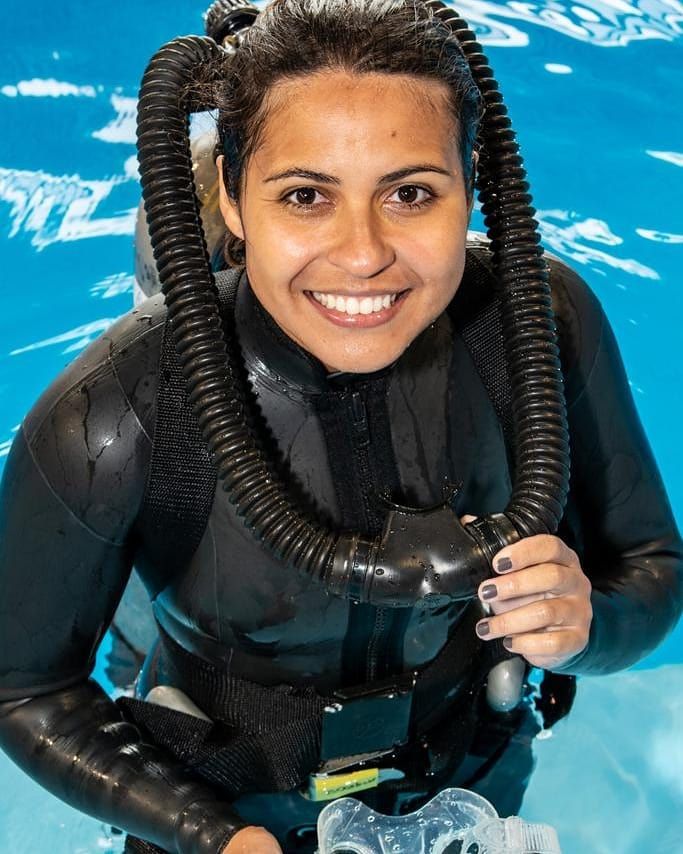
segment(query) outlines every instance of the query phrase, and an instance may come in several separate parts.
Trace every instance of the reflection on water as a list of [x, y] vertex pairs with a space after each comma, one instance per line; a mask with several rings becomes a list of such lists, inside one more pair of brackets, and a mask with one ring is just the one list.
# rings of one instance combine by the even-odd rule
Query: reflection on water
[[127, 97], [114, 93], [110, 99], [111, 105], [116, 113], [116, 117], [109, 122], [106, 126], [92, 133], [93, 138], [110, 143], [121, 143], [134, 145], [136, 141], [136, 118], [137, 102], [135, 98]]
[[[54, 242], [67, 242], [87, 238], [134, 234], [136, 206], [107, 214], [107, 208], [117, 204], [114, 191], [119, 188], [136, 193], [136, 187], [124, 186], [138, 180], [136, 156], [130, 155], [123, 163], [122, 174], [101, 179], [85, 179], [78, 175], [53, 175], [40, 170], [34, 171], [0, 167], [0, 200], [9, 204], [10, 238], [24, 232], [31, 233], [31, 244], [40, 251]], [[103, 127], [92, 131], [91, 137], [105, 143], [135, 145], [136, 99], [112, 93], [109, 100], [116, 116]], [[0, 90], [5, 95], [15, 97], [53, 98], [67, 96], [96, 97], [95, 87], [50, 80], [22, 80], [15, 85], [5, 85]]]
[[636, 228], [636, 233], [645, 238], [657, 242], [675, 244], [683, 243], [683, 234], [676, 234], [639, 228]]
[[524, 47], [530, 42], [528, 33], [498, 18], [511, 19], [550, 28], [566, 36], [600, 46], [625, 46], [635, 40], [658, 39], [672, 41], [683, 32], [683, 5], [675, 0], [645, 0], [629, 3], [624, 0], [589, 0], [579, 3], [550, 1], [545, 3], [510, 0], [506, 3], [479, 2], [479, 0], [459, 0], [457, 8], [474, 28], [483, 44], [513, 47]]
[[19, 428], [20, 425], [15, 425], [11, 431], [12, 435], [7, 439], [3, 441], [0, 441], [0, 458], [7, 456], [8, 454], [15, 434]]
[[125, 273], [119, 273], [108, 276], [94, 285], [90, 289], [90, 294], [104, 299], [108, 299], [126, 294], [133, 294], [134, 275]]
[[683, 153], [670, 151], [657, 151], [649, 150], [646, 153], [655, 159], [659, 159], [677, 166], [683, 167]]
[[95, 98], [97, 94], [95, 87], [89, 85], [79, 86], [66, 82], [56, 80], [52, 78], [48, 79], [32, 78], [34, 79], [21, 81], [14, 85], [8, 84], [0, 87], [0, 94], [10, 97], [24, 96], [29, 97], [59, 97], [70, 96]]
[[31, 243], [38, 251], [56, 242], [66, 242], [89, 238], [133, 234], [136, 211], [135, 207], [106, 216], [102, 214], [102, 209], [116, 187], [132, 180], [129, 176], [98, 180], [86, 180], [77, 175], [52, 175], [42, 171], [19, 170], [0, 167], [0, 200], [9, 204], [10, 238], [17, 236], [21, 232], [31, 233]]
[[51, 337], [11, 350], [9, 355], [14, 356], [59, 344], [70, 343], [61, 353], [74, 353], [86, 347], [114, 322], [117, 318], [102, 318]]
[[547, 63], [543, 66], [548, 72], [556, 74], [570, 74], [574, 71], [570, 66], [562, 64], [556, 63]]
[[658, 281], [661, 277], [655, 270], [631, 258], [621, 258], [603, 249], [599, 249], [592, 244], [596, 243], [611, 246], [617, 246], [623, 243], [623, 239], [612, 233], [607, 223], [597, 218], [581, 219], [577, 213], [562, 210], [537, 211], [537, 217], [543, 242], [546, 247], [573, 261], [582, 265], [595, 264], [618, 269], [633, 275]]

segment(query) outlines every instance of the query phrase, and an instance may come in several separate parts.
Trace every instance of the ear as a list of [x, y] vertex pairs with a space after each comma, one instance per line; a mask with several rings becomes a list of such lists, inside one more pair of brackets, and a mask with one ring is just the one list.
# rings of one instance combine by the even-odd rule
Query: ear
[[218, 175], [219, 197], [219, 207], [226, 225], [230, 232], [240, 239], [244, 241], [244, 231], [241, 217], [237, 201], [227, 191], [224, 180], [224, 156], [220, 155], [216, 161]]

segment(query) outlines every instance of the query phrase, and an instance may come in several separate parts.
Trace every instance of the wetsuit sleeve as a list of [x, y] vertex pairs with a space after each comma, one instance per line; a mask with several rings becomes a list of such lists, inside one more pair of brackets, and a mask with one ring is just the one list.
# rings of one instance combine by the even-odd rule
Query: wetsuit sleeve
[[593, 619], [587, 648], [557, 671], [578, 674], [604, 674], [628, 667], [652, 651], [674, 627], [681, 613], [683, 593], [683, 546], [658, 468], [638, 417], [615, 338], [597, 298], [579, 276], [564, 265], [553, 260], [551, 278], [565, 374], [572, 457], [571, 484], [566, 516], [560, 533], [577, 552], [592, 583]]
[[[118, 708], [96, 683], [88, 679], [98, 644], [106, 630], [130, 574], [133, 555], [132, 527], [143, 493], [150, 443], [136, 410], [123, 389], [111, 355], [117, 348], [116, 329], [83, 354], [45, 393], [22, 424], [8, 458], [0, 492], [0, 746], [21, 767], [45, 787], [76, 808], [179, 854], [216, 854], [243, 823], [210, 787], [191, 781], [179, 765], [158, 748], [144, 743], [137, 729], [124, 721]], [[144, 360], [143, 348], [129, 341], [130, 358]], [[140, 377], [141, 386], [152, 377]]]

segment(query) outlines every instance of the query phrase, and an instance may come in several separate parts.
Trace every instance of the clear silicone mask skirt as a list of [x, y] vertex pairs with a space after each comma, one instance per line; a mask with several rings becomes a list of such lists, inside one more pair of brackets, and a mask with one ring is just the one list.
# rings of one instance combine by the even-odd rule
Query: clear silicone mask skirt
[[332, 802], [320, 812], [317, 825], [319, 854], [442, 854], [561, 854], [555, 830], [547, 825], [528, 823], [517, 817], [501, 819], [492, 805], [482, 796], [463, 789], [450, 788], [444, 790], [415, 812], [402, 816], [386, 816], [378, 813], [353, 798], [347, 797]]

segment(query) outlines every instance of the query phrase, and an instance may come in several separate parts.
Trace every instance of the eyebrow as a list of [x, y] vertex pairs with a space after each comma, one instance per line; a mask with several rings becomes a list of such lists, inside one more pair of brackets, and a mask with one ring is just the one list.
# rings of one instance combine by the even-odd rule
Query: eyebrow
[[[340, 185], [342, 180], [333, 176], [296, 166], [267, 177], [264, 182], [273, 182], [289, 178], [300, 178], [323, 184], [334, 185]], [[403, 179], [417, 173], [430, 172], [443, 175], [451, 178], [453, 173], [441, 167], [429, 163], [411, 165], [384, 175], [378, 181], [378, 185], [386, 185]]]

